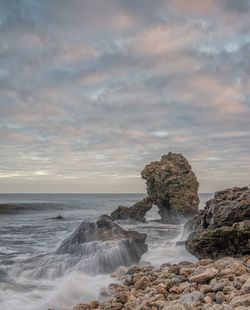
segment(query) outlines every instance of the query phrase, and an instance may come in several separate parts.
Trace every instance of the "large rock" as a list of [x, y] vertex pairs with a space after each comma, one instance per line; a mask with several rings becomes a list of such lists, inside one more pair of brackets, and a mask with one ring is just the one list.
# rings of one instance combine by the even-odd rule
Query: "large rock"
[[216, 192], [214, 198], [208, 201], [204, 210], [203, 210], [186, 224], [186, 228], [192, 228], [193, 232], [189, 236], [186, 245], [187, 250], [199, 258], [217, 258], [225, 256], [238, 256], [250, 254], [250, 190], [248, 186], [240, 188], [236, 187], [231, 189], [227, 189], [222, 191]]
[[152, 208], [153, 202], [151, 198], [147, 197], [140, 201], [138, 202], [132, 206], [131, 207], [119, 206], [116, 210], [111, 213], [111, 217], [115, 219], [116, 220], [126, 220], [128, 219], [137, 221], [141, 222], [145, 222], [145, 216], [148, 211]]
[[159, 213], [163, 222], [170, 223], [175, 222], [182, 217], [189, 217], [198, 212], [199, 199], [198, 194], [199, 183], [190, 165], [185, 157], [181, 154], [171, 153], [171, 152], [166, 155], [162, 156], [161, 160], [153, 162], [145, 166], [141, 173], [142, 177], [146, 182], [148, 195], [159, 208]]
[[132, 230], [126, 230], [112, 219], [109, 215], [103, 215], [95, 222], [82, 222], [72, 234], [68, 238], [63, 241], [57, 250], [56, 254], [82, 255], [83, 259], [88, 262], [89, 270], [87, 271], [100, 272], [111, 272], [115, 270], [120, 266], [124, 265], [124, 266], [138, 263], [141, 257], [147, 250], [147, 246], [145, 243], [146, 235]]

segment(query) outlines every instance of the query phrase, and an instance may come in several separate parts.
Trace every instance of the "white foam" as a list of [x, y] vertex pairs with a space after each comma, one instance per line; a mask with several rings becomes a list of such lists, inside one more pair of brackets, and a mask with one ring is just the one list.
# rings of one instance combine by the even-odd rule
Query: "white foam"
[[52, 281], [45, 279], [39, 281], [39, 287], [27, 292], [19, 291], [15, 291], [8, 289], [5, 290], [4, 288], [0, 290], [0, 302], [1, 310], [43, 310], [51, 308], [58, 310], [70, 309], [75, 305], [82, 302], [88, 302], [97, 299], [100, 290], [102, 288], [115, 281], [108, 275], [100, 275], [92, 276], [76, 271], [75, 271], [65, 276]]

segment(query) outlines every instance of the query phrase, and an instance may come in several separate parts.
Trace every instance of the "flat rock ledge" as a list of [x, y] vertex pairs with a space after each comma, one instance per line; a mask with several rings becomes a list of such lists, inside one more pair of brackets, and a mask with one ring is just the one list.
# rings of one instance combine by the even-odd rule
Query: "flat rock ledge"
[[121, 267], [112, 275], [119, 283], [110, 284], [108, 288], [102, 290], [99, 297], [99, 301], [93, 301], [87, 304], [80, 304], [74, 307], [73, 310], [137, 310], [250, 310], [250, 256], [244, 256], [239, 259], [231, 257], [225, 257], [218, 260], [207, 259], [203, 259], [196, 263], [184, 262], [177, 264], [163, 264], [159, 269], [152, 266], [143, 266]]
[[124, 206], [120, 206], [115, 210], [111, 213], [111, 217], [116, 220], [132, 220], [141, 222], [145, 222], [145, 216], [148, 211], [152, 208], [153, 204], [153, 200], [149, 197], [145, 197], [143, 200], [136, 203], [133, 206], [129, 207]]

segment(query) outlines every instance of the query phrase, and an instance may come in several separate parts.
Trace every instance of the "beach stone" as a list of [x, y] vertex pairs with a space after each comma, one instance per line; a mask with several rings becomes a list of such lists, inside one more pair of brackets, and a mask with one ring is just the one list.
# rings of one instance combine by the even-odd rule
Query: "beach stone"
[[187, 277], [195, 271], [197, 269], [193, 268], [184, 267], [180, 269], [179, 274], [182, 276]]
[[190, 165], [185, 157], [181, 154], [169, 152], [167, 155], [163, 155], [160, 161], [151, 162], [151, 163], [145, 166], [141, 173], [143, 179], [146, 180], [147, 190], [148, 195], [158, 207], [162, 222], [169, 223], [175, 223], [182, 220], [182, 217], [189, 217], [198, 212], [199, 199], [198, 194], [199, 183]]
[[232, 293], [235, 289], [234, 286], [230, 285], [228, 285], [223, 288], [223, 292], [224, 294], [228, 294]]
[[199, 290], [205, 294], [207, 294], [207, 293], [212, 291], [212, 286], [207, 284], [202, 284], [199, 288]]
[[209, 296], [205, 296], [204, 298], [204, 302], [208, 304], [211, 304], [213, 301], [211, 297]]
[[199, 291], [194, 291], [194, 292], [183, 295], [179, 298], [179, 302], [184, 303], [182, 304], [188, 305], [195, 304], [193, 303], [199, 302], [204, 298], [204, 294]]
[[169, 303], [161, 310], [190, 310], [190, 308], [183, 304], [178, 301], [173, 301]]
[[94, 309], [98, 308], [99, 304], [99, 302], [97, 301], [93, 301], [89, 303], [90, 309]]
[[218, 291], [215, 296], [216, 303], [221, 304], [225, 301], [225, 297], [223, 293], [220, 291]]
[[218, 274], [218, 270], [213, 268], [209, 268], [211, 269], [207, 269], [203, 272], [196, 275], [192, 275], [189, 277], [189, 281], [192, 282], [203, 283], [208, 281], [212, 279]]
[[144, 290], [145, 289], [149, 286], [150, 286], [151, 283], [148, 278], [144, 277], [143, 277], [135, 283], [135, 287], [136, 289], [140, 289]]
[[[215, 262], [215, 267], [218, 268], [219, 271], [220, 269], [222, 276], [223, 274], [232, 273], [236, 275], [239, 276], [243, 274], [247, 271], [247, 267], [239, 259], [232, 257], [225, 257], [220, 259]], [[224, 271], [226, 270], [227, 272]]]
[[216, 292], [219, 291], [223, 290], [225, 286], [227, 286], [231, 283], [228, 281], [224, 281], [222, 282], [216, 282], [212, 287], [212, 291]]
[[244, 294], [246, 295], [236, 296], [235, 299], [234, 297], [230, 303], [230, 305], [234, 307], [243, 306], [250, 306], [250, 294]]
[[241, 288], [242, 292], [246, 294], [249, 293], [250, 293], [250, 278], [248, 279], [247, 280], [243, 285]]
[[73, 310], [90, 310], [91, 309], [89, 305], [90, 304], [78, 304], [77, 306], [73, 307]]

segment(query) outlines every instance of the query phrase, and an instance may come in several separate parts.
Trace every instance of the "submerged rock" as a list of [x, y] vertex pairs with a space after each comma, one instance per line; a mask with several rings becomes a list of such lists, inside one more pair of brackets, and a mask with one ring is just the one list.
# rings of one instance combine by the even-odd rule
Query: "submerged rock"
[[216, 192], [214, 198], [208, 201], [204, 210], [201, 210], [198, 215], [193, 218], [186, 224], [186, 228], [192, 228], [193, 232], [190, 234], [186, 243], [186, 247], [188, 251], [199, 258], [219, 258], [227, 255], [234, 256], [238, 256], [250, 254], [250, 190], [247, 186], [242, 188], [237, 187]]
[[58, 215], [52, 219], [61, 220], [65, 218], [63, 216], [59, 214], [60, 215]]
[[125, 220], [129, 219], [141, 222], [145, 222], [145, 216], [148, 211], [152, 208], [153, 202], [151, 198], [147, 197], [143, 199], [143, 200], [136, 203], [132, 206], [131, 207], [119, 206], [116, 210], [111, 213], [111, 217], [115, 219], [116, 220]]
[[145, 166], [141, 173], [142, 177], [146, 182], [148, 195], [159, 208], [159, 213], [163, 222], [170, 223], [175, 223], [182, 217], [189, 217], [198, 212], [199, 199], [198, 194], [199, 183], [190, 165], [187, 160], [183, 155], [169, 152], [168, 155], [162, 156], [161, 160], [153, 162]]
[[57, 250], [55, 254], [61, 254], [82, 255], [85, 259], [89, 260], [89, 268], [96, 272], [112, 272], [120, 266], [124, 265], [124, 266], [139, 262], [140, 258], [147, 250], [147, 246], [145, 243], [146, 235], [132, 230], [126, 230], [112, 219], [113, 218], [107, 215], [103, 215], [98, 218], [96, 222], [82, 222], [72, 234], [68, 238], [63, 241]]

